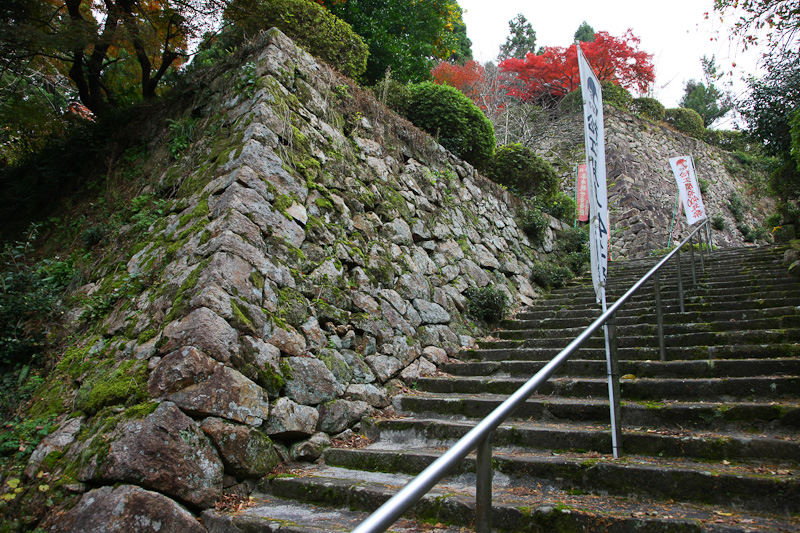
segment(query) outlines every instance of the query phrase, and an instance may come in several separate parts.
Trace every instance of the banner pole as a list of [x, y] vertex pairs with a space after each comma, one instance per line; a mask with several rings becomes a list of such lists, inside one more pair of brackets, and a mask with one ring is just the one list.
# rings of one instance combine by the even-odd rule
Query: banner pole
[[[604, 325], [605, 346], [607, 367], [607, 375], [609, 395], [610, 422], [611, 428], [612, 448], [613, 458], [618, 459], [621, 449], [621, 429], [619, 425], [620, 415], [620, 405], [619, 366], [618, 361], [615, 316], [612, 316]], [[605, 287], [601, 288], [602, 308], [604, 314], [607, 310], [607, 305]]]
[[671, 224], [670, 225], [668, 244], [667, 249], [669, 249], [671, 245], [671, 241], [672, 233], [674, 229], [677, 214], [679, 210], [680, 196], [679, 192], [676, 199], [676, 205], [673, 211]]

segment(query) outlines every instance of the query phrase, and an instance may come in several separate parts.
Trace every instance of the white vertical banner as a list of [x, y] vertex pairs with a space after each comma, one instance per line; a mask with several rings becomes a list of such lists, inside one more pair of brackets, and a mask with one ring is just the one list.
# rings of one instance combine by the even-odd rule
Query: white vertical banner
[[578, 62], [583, 101], [587, 177], [589, 182], [590, 236], [591, 273], [598, 303], [604, 299], [607, 271], [609, 237], [605, 150], [604, 139], [604, 124], [601, 85], [578, 45]]
[[689, 156], [682, 156], [668, 159], [676, 180], [687, 219], [687, 223], [691, 226], [696, 222], [707, 217], [705, 210], [696, 176], [692, 158]]

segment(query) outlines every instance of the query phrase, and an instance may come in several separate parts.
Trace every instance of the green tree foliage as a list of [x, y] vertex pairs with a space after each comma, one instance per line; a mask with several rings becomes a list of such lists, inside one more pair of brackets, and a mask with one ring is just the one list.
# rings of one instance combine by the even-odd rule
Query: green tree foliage
[[509, 34], [506, 39], [505, 43], [501, 45], [498, 59], [502, 60], [510, 58], [524, 59], [527, 53], [535, 53], [536, 37], [536, 33], [533, 29], [531, 24], [521, 12], [513, 19], [509, 21]]
[[595, 32], [592, 26], [591, 26], [584, 20], [576, 31], [574, 35], [574, 42], [590, 42], [594, 41], [595, 37]]
[[746, 122], [748, 131], [762, 142], [767, 155], [784, 156], [791, 151], [790, 113], [800, 106], [800, 53], [795, 53], [769, 57], [765, 63], [766, 75], [760, 79], [750, 78], [748, 84], [750, 93], [748, 98], [743, 99], [736, 108]]
[[714, 81], [719, 78], [714, 56], [709, 59], [705, 55], [701, 60], [706, 83], [690, 80], [684, 86], [684, 95], [679, 103], [681, 107], [693, 109], [699, 113], [706, 128], [711, 126], [716, 120], [724, 116], [733, 107], [729, 95], [715, 86]]
[[491, 159], [496, 142], [492, 124], [478, 107], [467, 97], [455, 88], [430, 82], [410, 86], [410, 99], [406, 117], [416, 125], [438, 139], [439, 143], [453, 153], [479, 169], [483, 169]]
[[766, 34], [768, 41], [767, 45], [775, 52], [791, 51], [792, 47], [796, 48], [797, 36], [800, 29], [800, 11], [796, 0], [714, 0], [714, 9], [722, 15], [730, 13], [734, 18], [733, 30], [735, 35], [741, 39], [745, 48], [751, 45], [759, 44], [759, 37]]
[[558, 175], [549, 163], [537, 155], [529, 148], [521, 144], [512, 144], [499, 147], [487, 170], [487, 174], [493, 181], [503, 184], [516, 193], [525, 197], [535, 197], [544, 203], [557, 192], [558, 184]]
[[214, 37], [205, 45], [227, 48], [235, 47], [246, 39], [272, 27], [276, 27], [292, 39], [300, 46], [313, 55], [322, 59], [351, 78], [359, 79], [366, 70], [368, 49], [362, 38], [354, 32], [351, 26], [334, 15], [323, 7], [307, 0], [233, 0], [225, 11], [224, 20], [231, 25], [218, 37]]
[[459, 57], [465, 57], [464, 48], [470, 47], [465, 42], [466, 34], [462, 18], [462, 10], [454, 0], [334, 0], [326, 2], [317, 0], [338, 17], [350, 24], [355, 32], [363, 38], [369, 48], [365, 81], [371, 85], [383, 78], [387, 69], [391, 69], [392, 77], [402, 82], [418, 82], [430, 79], [430, 71], [437, 59], [446, 59], [455, 54]]
[[128, 0], [107, 0], [100, 2], [85, 0], [65, 0], [61, 2], [39, 2], [35, 0], [12, 0], [8, 7], [0, 10], [0, 67], [20, 75], [34, 59], [48, 58], [58, 63], [58, 70], [70, 78], [83, 104], [98, 115], [135, 97], [154, 98], [158, 85], [170, 69], [188, 57], [188, 45], [201, 29], [210, 26], [223, 0], [198, 0], [191, 2], [167, 2], [160, 0], [145, 3]]
[[685, 134], [699, 139], [703, 139], [705, 129], [702, 117], [694, 109], [680, 108], [672, 108], [665, 111], [665, 121], [675, 129]]

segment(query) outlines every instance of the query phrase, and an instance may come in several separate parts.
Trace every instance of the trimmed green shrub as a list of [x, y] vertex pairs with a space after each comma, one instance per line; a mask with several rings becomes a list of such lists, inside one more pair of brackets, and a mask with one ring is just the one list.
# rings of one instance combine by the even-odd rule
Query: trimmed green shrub
[[[624, 88], [609, 81], [601, 81], [602, 98], [603, 102], [625, 111], [629, 111], [633, 101], [631, 94]], [[571, 113], [582, 110], [583, 103], [581, 87], [579, 87], [564, 96], [559, 104], [560, 112]]]
[[617, 108], [625, 111], [629, 111], [633, 100], [632, 96], [625, 88], [610, 81], [601, 81], [602, 97], [603, 101]]
[[498, 322], [507, 316], [509, 309], [508, 295], [500, 289], [490, 285], [483, 287], [473, 287], [467, 288], [464, 292], [467, 302], [467, 310], [468, 314], [477, 319], [492, 323]]
[[486, 171], [487, 175], [495, 182], [504, 185], [517, 194], [524, 197], [530, 197], [534, 196], [541, 199], [550, 199], [557, 191], [559, 178], [552, 166], [546, 161], [537, 155], [529, 148], [519, 143], [500, 146]]
[[451, 152], [479, 169], [484, 169], [491, 160], [496, 142], [493, 125], [479, 108], [465, 95], [455, 88], [429, 82], [409, 86], [410, 98], [406, 116], [414, 124], [436, 138], [440, 144]]
[[517, 221], [518, 225], [528, 237], [533, 244], [537, 245], [543, 242], [549, 223], [549, 218], [537, 208], [526, 209], [519, 213]]
[[562, 287], [574, 277], [573, 272], [567, 267], [545, 262], [535, 262], [532, 266], [531, 280], [538, 285], [548, 290]]
[[712, 217], [711, 224], [713, 229], [720, 231], [724, 231], [727, 227], [727, 223], [725, 219], [722, 215], [717, 214]]
[[678, 131], [701, 140], [704, 138], [705, 128], [701, 115], [692, 109], [684, 108], [672, 108], [665, 111], [665, 121]]
[[302, 48], [336, 68], [349, 77], [357, 79], [366, 71], [368, 48], [361, 37], [354, 32], [349, 24], [336, 17], [321, 5], [305, 0], [236, 0], [227, 7], [224, 15], [225, 21], [234, 23], [220, 36], [221, 44], [224, 48], [233, 48], [262, 31], [276, 27], [297, 43]]
[[655, 121], [663, 121], [665, 118], [666, 107], [656, 99], [647, 97], [642, 97], [640, 98], [634, 98], [631, 105], [631, 111], [638, 116]]
[[541, 209], [555, 218], [566, 222], [571, 223], [576, 219], [577, 205], [573, 197], [561, 192], [559, 192], [550, 199], [546, 201]]

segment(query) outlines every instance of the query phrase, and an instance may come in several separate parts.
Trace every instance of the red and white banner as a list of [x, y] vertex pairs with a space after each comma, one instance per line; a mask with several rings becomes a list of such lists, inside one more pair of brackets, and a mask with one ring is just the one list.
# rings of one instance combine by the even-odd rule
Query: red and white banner
[[677, 182], [688, 224], [691, 225], [698, 221], [706, 218], [705, 208], [703, 203], [694, 168], [692, 158], [688, 156], [673, 157], [669, 161]]
[[585, 163], [577, 165], [576, 178], [576, 195], [577, 211], [578, 221], [585, 222], [589, 220], [589, 200], [588, 177]]
[[605, 146], [604, 141], [604, 123], [602, 93], [600, 83], [578, 45], [578, 61], [583, 102], [587, 178], [589, 183], [590, 228], [590, 247], [592, 279], [598, 302], [604, 301], [609, 251], [608, 245], [609, 241]]

